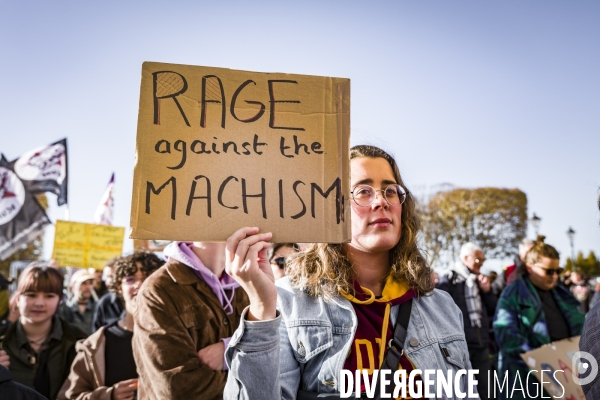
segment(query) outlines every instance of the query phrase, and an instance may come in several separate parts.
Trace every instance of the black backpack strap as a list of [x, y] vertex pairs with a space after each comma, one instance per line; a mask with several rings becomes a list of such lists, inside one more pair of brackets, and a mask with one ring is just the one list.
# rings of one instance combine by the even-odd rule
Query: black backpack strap
[[[412, 307], [412, 298], [399, 306], [395, 324], [393, 331], [393, 336], [389, 342], [389, 348], [385, 355], [381, 369], [387, 369], [393, 372], [397, 370], [400, 365], [400, 360], [407, 334], [407, 330], [410, 318]], [[322, 395], [319, 397], [319, 393], [299, 390], [297, 394], [297, 400], [310, 400], [324, 397], [327, 395]], [[380, 399], [380, 380], [376, 384], [375, 396], [374, 399]], [[387, 390], [388, 393], [392, 393], [393, 380]], [[335, 395], [330, 395], [335, 398]]]
[[[389, 348], [386, 353], [380, 370], [389, 370], [393, 373], [400, 367], [400, 360], [403, 354], [403, 350], [407, 335], [407, 330], [410, 318], [412, 307], [412, 298], [399, 306], [398, 312], [392, 338], [389, 342]], [[378, 381], [376, 391], [375, 398], [379, 400], [380, 392], [380, 381]], [[392, 393], [393, 383], [387, 388], [387, 393]]]

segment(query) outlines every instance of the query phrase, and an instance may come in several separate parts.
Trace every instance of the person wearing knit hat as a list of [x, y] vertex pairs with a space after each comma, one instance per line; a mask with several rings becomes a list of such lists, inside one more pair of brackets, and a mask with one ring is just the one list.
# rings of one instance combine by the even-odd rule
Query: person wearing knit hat
[[61, 305], [59, 313], [61, 317], [71, 324], [76, 326], [89, 335], [93, 332], [92, 327], [93, 316], [97, 301], [93, 288], [94, 280], [94, 276], [86, 269], [79, 269], [71, 276], [70, 283], [70, 288], [72, 295], [70, 299]]

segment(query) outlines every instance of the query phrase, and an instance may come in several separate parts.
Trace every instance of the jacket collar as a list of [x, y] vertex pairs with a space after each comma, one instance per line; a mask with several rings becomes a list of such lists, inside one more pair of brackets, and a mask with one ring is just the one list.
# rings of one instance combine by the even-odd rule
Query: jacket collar
[[201, 280], [194, 271], [194, 270], [180, 262], [175, 260], [171, 260], [165, 264], [167, 272], [173, 281], [176, 283], [184, 285], [191, 285], [199, 282]]
[[[49, 338], [50, 340], [54, 340], [61, 341], [63, 336], [63, 329], [59, 317], [55, 315], [52, 320], [52, 326]], [[18, 319], [15, 324], [16, 326], [16, 334], [17, 344], [19, 348], [24, 346], [29, 343], [22, 326], [20, 321]]]
[[107, 326], [103, 326], [91, 335], [84, 340], [77, 342], [76, 347], [76, 351], [84, 351], [89, 355], [93, 357], [97, 352], [100, 347], [104, 344], [105, 338], [105, 331]]
[[[578, 307], [580, 303], [578, 302], [568, 290], [559, 284], [558, 284], [550, 291], [556, 301], [560, 304], [568, 304], [569, 306]], [[538, 304], [536, 305], [541, 305], [541, 300], [539, 296], [538, 291], [533, 284], [530, 279], [526, 276], [522, 276], [521, 278], [524, 282], [532, 296]]]

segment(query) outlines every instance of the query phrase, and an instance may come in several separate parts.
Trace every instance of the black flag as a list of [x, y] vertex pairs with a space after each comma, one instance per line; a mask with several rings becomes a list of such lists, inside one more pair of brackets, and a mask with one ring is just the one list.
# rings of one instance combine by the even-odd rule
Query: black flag
[[67, 203], [67, 185], [68, 181], [67, 156], [67, 143], [66, 138], [49, 145], [37, 148], [27, 152], [20, 157], [9, 164], [9, 168], [13, 170], [23, 182], [27, 190], [33, 194], [48, 192], [53, 193], [57, 195], [57, 202], [59, 206]]
[[4, 260], [20, 249], [22, 245], [27, 244], [43, 233], [43, 229], [50, 221], [45, 212], [33, 195], [26, 189], [24, 184], [14, 172], [9, 167], [8, 162], [3, 155], [0, 159], [0, 260]]

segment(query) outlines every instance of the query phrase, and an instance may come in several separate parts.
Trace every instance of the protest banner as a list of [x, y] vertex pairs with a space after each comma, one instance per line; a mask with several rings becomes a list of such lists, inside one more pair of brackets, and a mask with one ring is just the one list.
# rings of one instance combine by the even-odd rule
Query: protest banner
[[95, 224], [109, 225], [113, 225], [114, 209], [114, 198], [115, 174], [113, 173], [110, 180], [108, 185], [102, 197], [99, 205], [95, 212], [94, 219]]
[[349, 194], [349, 157], [350, 83], [349, 79], [273, 73], [260, 73], [217, 68], [145, 62], [143, 66], [139, 109], [133, 189], [130, 238], [138, 239], [201, 241], [223, 241], [241, 226], [257, 226], [263, 231], [272, 231], [274, 242], [347, 242], [350, 238], [348, 198]]
[[122, 251], [124, 235], [124, 228], [105, 225], [90, 224], [58, 220], [56, 223], [56, 229], [52, 259], [55, 259], [59, 266], [64, 266], [84, 268], [90, 267], [101, 270], [109, 259], [121, 255]]
[[42, 207], [38, 202], [33, 194], [29, 192], [21, 179], [10, 169], [9, 164], [3, 155], [0, 155], [0, 260], [5, 260], [37, 237], [43, 234], [44, 228], [50, 221]]
[[[585, 399], [585, 396], [579, 384], [574, 381], [574, 376], [578, 376], [573, 363], [572, 358], [579, 350], [579, 342], [580, 336], [574, 337], [554, 342], [531, 351], [521, 354], [521, 357], [532, 371], [549, 395], [566, 400], [576, 400]], [[526, 377], [522, 377], [523, 383]]]
[[28, 191], [34, 194], [49, 192], [53, 193], [57, 195], [57, 205], [62, 205], [67, 204], [68, 175], [67, 156], [67, 139], [65, 138], [46, 146], [41, 146], [26, 152], [17, 159], [10, 162], [9, 166], [19, 177], [23, 182]]

